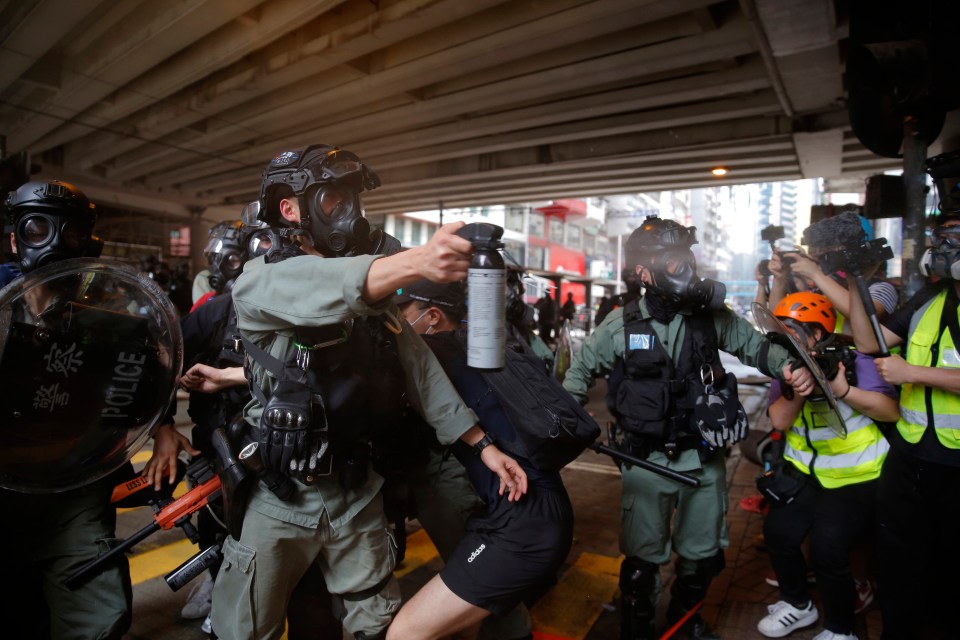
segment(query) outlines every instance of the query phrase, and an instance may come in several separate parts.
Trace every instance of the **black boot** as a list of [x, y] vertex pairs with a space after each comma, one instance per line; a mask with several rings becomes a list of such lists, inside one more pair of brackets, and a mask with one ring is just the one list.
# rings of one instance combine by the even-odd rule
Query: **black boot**
[[652, 601], [652, 595], [655, 589], [659, 568], [657, 564], [648, 562], [635, 557], [628, 557], [622, 562], [620, 576], [621, 602], [621, 640], [652, 640], [656, 638], [653, 625], [655, 613], [655, 608]]
[[[681, 619], [706, 596], [709, 579], [703, 580], [701, 576], [693, 575], [691, 576], [678, 576], [671, 589], [671, 599], [667, 611], [667, 624], [671, 626]], [[702, 618], [698, 612], [690, 616], [674, 637], [692, 640], [721, 640], [721, 636], [714, 631]]]

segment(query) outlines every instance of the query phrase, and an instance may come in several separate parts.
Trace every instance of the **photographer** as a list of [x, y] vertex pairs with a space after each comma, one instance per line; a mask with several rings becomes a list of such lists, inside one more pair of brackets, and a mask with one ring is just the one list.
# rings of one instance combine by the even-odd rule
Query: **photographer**
[[[851, 211], [838, 216], [827, 218], [805, 229], [803, 235], [803, 241], [810, 249], [809, 256], [799, 251], [783, 252], [780, 260], [789, 264], [789, 272], [803, 279], [807, 290], [817, 291], [827, 297], [834, 307], [838, 318], [837, 333], [850, 333], [844, 322], [849, 315], [849, 295], [842, 279], [846, 277], [845, 270], [851, 270], [855, 263], [869, 283], [869, 290], [878, 318], [883, 318], [895, 311], [898, 301], [898, 295], [895, 287], [889, 283], [873, 276], [883, 264], [883, 255], [876, 243], [868, 240], [859, 215]], [[780, 301], [771, 295], [770, 304], [776, 304]], [[825, 262], [829, 269], [822, 268]]]
[[758, 265], [758, 282], [762, 288], [766, 288], [769, 281], [769, 292], [766, 296], [765, 302], [768, 307], [775, 307], [783, 297], [791, 293], [807, 291], [811, 290], [814, 285], [803, 276], [794, 272], [791, 268], [796, 251], [788, 252], [792, 255], [788, 257], [778, 250], [769, 261], [762, 261]]
[[875, 421], [895, 421], [899, 415], [894, 387], [881, 379], [871, 358], [844, 347], [834, 332], [836, 317], [831, 303], [822, 295], [804, 292], [786, 295], [773, 312], [800, 343], [811, 349], [827, 373], [848, 433], [843, 440], [831, 431], [820, 410], [825, 401], [782, 393], [779, 381], [772, 382], [769, 415], [775, 429], [786, 432], [784, 459], [758, 481], [759, 485], [781, 473], [776, 491], [764, 492], [770, 499], [770, 509], [764, 524], [764, 536], [783, 599], [768, 608], [770, 613], [758, 623], [758, 630], [767, 637], [780, 637], [815, 623], [819, 614], [808, 594], [807, 568], [801, 548], [805, 538], [810, 535], [811, 561], [824, 606], [824, 630], [815, 640], [846, 640], [857, 638], [853, 633], [856, 594], [850, 564], [851, 549], [874, 520], [876, 482], [889, 447]]
[[[878, 506], [878, 543], [880, 599], [885, 639], [919, 637], [920, 621], [931, 622], [952, 633], [956, 625], [949, 613], [960, 595], [955, 576], [960, 565], [952, 548], [960, 522], [955, 502], [960, 489], [960, 359], [956, 348], [960, 343], [960, 199], [954, 187], [945, 193], [939, 184], [942, 214], [936, 218], [933, 245], [920, 261], [926, 276], [938, 276], [938, 281], [922, 289], [882, 323], [881, 334], [887, 346], [906, 345], [906, 359], [896, 355], [876, 359], [877, 368], [886, 382], [901, 386], [901, 417], [888, 435], [892, 447], [879, 481]], [[850, 287], [850, 320], [858, 350], [875, 354], [880, 348], [856, 287]]]

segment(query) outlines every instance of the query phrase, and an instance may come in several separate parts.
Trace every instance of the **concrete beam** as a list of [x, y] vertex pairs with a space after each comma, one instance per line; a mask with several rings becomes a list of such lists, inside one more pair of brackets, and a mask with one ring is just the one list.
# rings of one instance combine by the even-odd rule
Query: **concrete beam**
[[[749, 54], [753, 48], [745, 37], [745, 24], [734, 22], [696, 41], [680, 40], [642, 48], [528, 75], [505, 80], [410, 105], [403, 115], [382, 113], [351, 124], [371, 135], [375, 125], [391, 127], [396, 131], [450, 117], [465, 110], [496, 109], [527, 101], [547, 101], [558, 92], [585, 91], [600, 84], [616, 82], [640, 75], [685, 67], [716, 59]], [[240, 163], [261, 163], [279, 148], [301, 144], [303, 140], [337, 140], [346, 146], [350, 138], [343, 130], [348, 124], [325, 121], [319, 128], [304, 127], [295, 132], [270, 137], [269, 143], [247, 146], [240, 153], [228, 154], [231, 159]], [[167, 173], [157, 173], [159, 166], [151, 165], [153, 173], [147, 182], [156, 185], [173, 185], [186, 178], [203, 174], [204, 170], [217, 171], [216, 162], [190, 163], [190, 172], [179, 168]], [[114, 179], [134, 178], [136, 167], [126, 167], [107, 173]], [[215, 148], [220, 144], [214, 135], [205, 137], [205, 144]], [[172, 158], [167, 166], [182, 167], [185, 161]], [[278, 112], [273, 120], [277, 122], [287, 122]], [[361, 156], [365, 148], [350, 144]], [[338, 91], [334, 90], [328, 98], [336, 102]]]
[[13, 151], [31, 148], [35, 142], [62, 124], [63, 117], [50, 117], [43, 114], [52, 110], [72, 118], [141, 74], [259, 4], [263, 0], [171, 0], [166, 2], [146, 3], [129, 15], [119, 27], [125, 35], [121, 38], [105, 38], [98, 40], [73, 60], [70, 69], [73, 73], [64, 79], [63, 89], [51, 100], [34, 106], [35, 110], [17, 121], [0, 123], [0, 127], [12, 131], [7, 142]]
[[816, 132], [797, 132], [793, 134], [793, 140], [800, 168], [805, 178], [823, 177], [828, 178], [839, 176], [842, 169], [843, 132], [839, 129]]
[[43, 75], [49, 78], [51, 72], [43, 63], [43, 57], [72, 29], [99, 4], [101, 0], [39, 0], [35, 2], [20, 2], [20, 13], [1, 28], [0, 33], [3, 50], [3, 63], [0, 67], [0, 94], [17, 79], [33, 68], [33, 75]]

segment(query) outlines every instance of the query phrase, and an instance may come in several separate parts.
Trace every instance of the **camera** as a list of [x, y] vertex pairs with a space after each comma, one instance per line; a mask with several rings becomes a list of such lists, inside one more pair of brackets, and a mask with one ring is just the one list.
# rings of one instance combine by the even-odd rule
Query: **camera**
[[779, 225], [769, 225], [761, 230], [761, 239], [768, 242], [774, 242], [777, 240], [785, 238], [785, 234], [784, 227]]
[[836, 250], [827, 252], [820, 256], [819, 261], [821, 267], [825, 273], [835, 273], [839, 271], [859, 271], [877, 263], [885, 261], [893, 257], [893, 250], [888, 246], [886, 238], [879, 238], [874, 240], [862, 240], [854, 244], [848, 245]]
[[832, 334], [817, 347], [810, 355], [821, 369], [828, 380], [834, 380], [839, 370], [839, 364], [844, 363], [846, 381], [852, 386], [857, 386], [856, 361], [855, 346], [851, 337], [840, 334]]

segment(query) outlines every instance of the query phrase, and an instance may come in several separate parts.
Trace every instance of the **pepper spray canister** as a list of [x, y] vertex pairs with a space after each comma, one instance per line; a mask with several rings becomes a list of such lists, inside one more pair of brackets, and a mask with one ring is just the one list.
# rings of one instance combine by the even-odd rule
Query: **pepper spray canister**
[[467, 339], [467, 363], [469, 367], [479, 369], [502, 369], [505, 363], [506, 317], [506, 270], [504, 261], [499, 250], [505, 247], [501, 240], [504, 228], [488, 223], [470, 223], [458, 230], [456, 234], [471, 241], [474, 253], [468, 272], [467, 289], [468, 306]]

